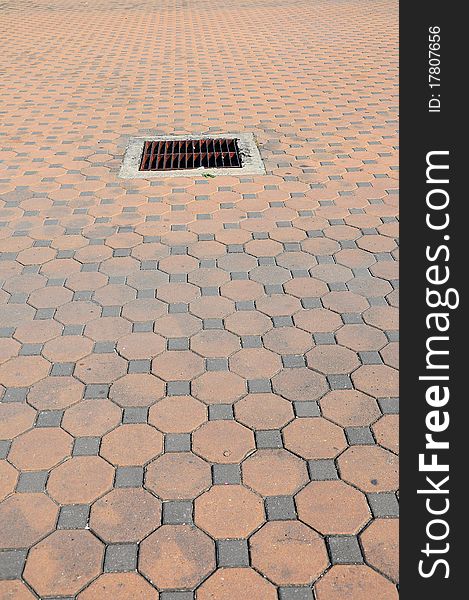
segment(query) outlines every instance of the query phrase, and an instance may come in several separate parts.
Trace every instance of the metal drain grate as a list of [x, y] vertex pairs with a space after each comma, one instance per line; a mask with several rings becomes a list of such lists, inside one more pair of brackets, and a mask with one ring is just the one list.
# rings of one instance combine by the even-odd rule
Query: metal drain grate
[[225, 176], [234, 176], [265, 174], [265, 170], [259, 150], [252, 132], [219, 132], [210, 136], [202, 134], [190, 135], [152, 135], [148, 133], [143, 137], [131, 137], [128, 142], [119, 174], [120, 178], [133, 178], [150, 179], [176, 177]]
[[140, 164], [139, 171], [170, 171], [203, 168], [241, 168], [242, 164], [237, 139], [218, 138], [212, 139], [204, 139], [174, 140], [159, 140], [145, 141]]

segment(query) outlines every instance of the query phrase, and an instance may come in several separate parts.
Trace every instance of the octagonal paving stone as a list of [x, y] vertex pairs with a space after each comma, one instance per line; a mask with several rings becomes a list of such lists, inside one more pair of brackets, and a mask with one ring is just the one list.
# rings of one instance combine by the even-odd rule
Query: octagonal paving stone
[[324, 535], [338, 535], [342, 534], [351, 535], [358, 533], [371, 517], [367, 502], [364, 495], [356, 489], [339, 480], [335, 481], [313, 481], [297, 494], [296, 501], [299, 518], [317, 531]]
[[264, 511], [262, 499], [251, 491], [240, 485], [216, 485], [195, 500], [195, 523], [202, 529], [216, 539], [239, 538], [247, 538], [264, 520]]
[[167, 305], [163, 302], [157, 299], [151, 298], [138, 298], [126, 304], [122, 307], [122, 316], [130, 321], [137, 322], [153, 321], [167, 313]]
[[278, 355], [270, 351], [263, 348], [247, 348], [240, 350], [231, 356], [229, 363], [232, 371], [246, 379], [267, 379], [272, 377], [281, 370], [282, 364]]
[[222, 295], [225, 297], [235, 301], [253, 301], [264, 295], [264, 289], [261, 284], [251, 280], [234, 280], [223, 285], [220, 290]]
[[78, 336], [63, 336], [61, 337], [57, 337], [51, 340], [47, 341], [44, 345], [42, 353], [45, 358], [54, 363], [61, 362], [76, 362], [91, 353], [93, 348], [93, 341], [87, 338]]
[[119, 354], [128, 360], [148, 359], [156, 356], [164, 351], [166, 347], [165, 339], [161, 336], [150, 332], [135, 332], [123, 337], [118, 340], [117, 347]]
[[377, 398], [384, 397], [395, 397], [399, 395], [398, 372], [394, 369], [386, 365], [363, 365], [352, 375], [352, 379], [357, 389], [372, 396]]
[[197, 428], [207, 420], [207, 408], [203, 403], [190, 396], [168, 396], [159, 401], [150, 408], [148, 422], [164, 433], [179, 433], [190, 432]]
[[132, 326], [131, 322], [121, 317], [102, 317], [86, 324], [84, 331], [84, 334], [96, 342], [113, 341], [113, 342], [129, 334], [132, 330]]
[[101, 315], [101, 310], [98, 305], [88, 301], [83, 301], [79, 302], [72, 302], [65, 304], [58, 308], [55, 314], [55, 319], [65, 325], [80, 325], [91, 321], [97, 318]]
[[62, 422], [62, 427], [72, 435], [77, 437], [96, 436], [102, 436], [120, 423], [122, 415], [122, 410], [112, 402], [106, 399], [86, 399], [65, 410]]
[[323, 396], [319, 402], [320, 404], [323, 416], [343, 427], [357, 427], [371, 425], [381, 414], [378, 404], [375, 399], [360, 392], [355, 390], [334, 390]]
[[54, 320], [39, 320], [22, 322], [19, 326], [16, 327], [14, 335], [16, 339], [23, 343], [43, 343], [60, 336], [63, 330], [63, 325]]
[[86, 384], [107, 384], [126, 374], [127, 370], [127, 361], [117, 355], [105, 353], [106, 354], [93, 354], [77, 362], [75, 367], [74, 374], [79, 380]]
[[296, 419], [283, 430], [285, 443], [285, 447], [306, 459], [320, 459], [335, 458], [340, 452], [346, 448], [347, 444], [343, 430], [337, 426], [323, 418], [319, 417]]
[[199, 457], [190, 452], [164, 453], [146, 467], [145, 486], [163, 500], [191, 500], [210, 487], [212, 482], [210, 465]]
[[107, 286], [101, 287], [94, 292], [93, 299], [100, 304], [104, 306], [121, 306], [135, 299], [137, 294], [133, 288], [127, 285], [117, 284], [108, 284]]
[[114, 470], [112, 466], [101, 458], [94, 456], [75, 456], [52, 470], [47, 483], [47, 491], [54, 500], [61, 504], [89, 504], [112, 488], [114, 476]]
[[322, 297], [322, 302], [325, 308], [341, 313], [350, 312], [361, 313], [369, 307], [369, 304], [367, 300], [361, 296], [349, 291], [332, 291]]
[[52, 377], [47, 377], [31, 387], [27, 396], [27, 400], [32, 406], [38, 410], [59, 410], [64, 409], [75, 404], [82, 398], [84, 390], [84, 384], [79, 381], [75, 378], [70, 376], [56, 376]]
[[227, 298], [217, 296], [209, 297], [198, 298], [189, 304], [190, 313], [202, 319], [222, 319], [233, 313], [235, 310], [235, 303]]
[[366, 323], [380, 329], [389, 331], [399, 329], [398, 312], [399, 312], [397, 308], [390, 306], [373, 306], [365, 311], [363, 314], [363, 318]]
[[286, 398], [292, 401], [311, 401], [319, 399], [329, 388], [325, 376], [309, 369], [301, 368], [291, 368], [283, 370], [273, 377], [272, 382], [273, 391]]
[[203, 358], [191, 351], [166, 351], [154, 358], [152, 364], [152, 372], [160, 378], [166, 381], [188, 381], [200, 375], [205, 371]]
[[40, 596], [69, 596], [75, 594], [101, 572], [101, 565], [104, 553], [104, 545], [88, 531], [80, 530], [76, 531], [56, 531], [38, 544], [32, 549], [28, 558], [23, 577]]
[[383, 332], [370, 326], [363, 324], [348, 324], [341, 327], [336, 333], [337, 342], [357, 352], [362, 351], [375, 351], [379, 350], [385, 346], [387, 342], [387, 338]]
[[[242, 475], [244, 484], [263, 496], [281, 496], [292, 495], [308, 482], [308, 474], [305, 462], [298, 457], [283, 449], [259, 449], [245, 460], [242, 465]], [[272, 477], [272, 473], [276, 473], [276, 477]]]
[[293, 419], [294, 415], [292, 404], [278, 395], [270, 393], [256, 393], [247, 395], [243, 398], [234, 404], [234, 411], [237, 421], [255, 430], [271, 430], [280, 428]]
[[314, 531], [304, 524], [298, 521], [273, 521], [266, 524], [250, 538], [250, 544], [252, 563], [263, 575], [278, 585], [308, 585], [317, 579], [329, 565], [329, 561], [324, 540]]
[[191, 338], [191, 349], [195, 352], [204, 357], [227, 357], [240, 349], [240, 345], [238, 337], [227, 331], [219, 330], [209, 330], [211, 329], [199, 332]]
[[342, 479], [356, 486], [363, 491], [369, 493], [375, 492], [394, 491], [398, 489], [398, 460], [396, 455], [378, 446], [354, 446], [349, 448], [338, 458], [338, 463], [339, 469]]
[[138, 569], [160, 589], [190, 589], [198, 585], [215, 567], [215, 546], [213, 541], [199, 529], [188, 525], [163, 525], [142, 542], [139, 557]]
[[342, 321], [339, 315], [336, 313], [323, 308], [315, 308], [301, 311], [294, 315], [294, 321], [296, 326], [311, 333], [326, 333], [335, 331], [342, 325]]
[[73, 294], [70, 290], [62, 287], [46, 287], [32, 292], [29, 297], [29, 303], [34, 307], [38, 309], [43, 308], [54, 308], [69, 302], [72, 298]]
[[301, 310], [301, 304], [298, 298], [285, 294], [271, 294], [263, 297], [256, 301], [256, 308], [263, 313], [270, 317], [277, 317], [294, 315], [296, 313]]
[[299, 329], [291, 327], [280, 327], [271, 330], [264, 335], [263, 338], [264, 346], [268, 349], [281, 355], [294, 354], [302, 355], [312, 348], [314, 342], [311, 335]]
[[232, 403], [246, 395], [247, 390], [245, 380], [235, 373], [228, 371], [212, 371], [204, 373], [193, 381], [191, 386], [193, 395], [207, 404]]
[[57, 427], [51, 428], [36, 428], [22, 434], [13, 441], [8, 457], [12, 464], [20, 470], [24, 471], [45, 470], [50, 469], [59, 463], [65, 458], [70, 455], [72, 448], [72, 437], [62, 429]]
[[226, 329], [240, 336], [245, 335], [261, 335], [272, 328], [272, 323], [268, 316], [256, 311], [243, 311], [239, 312], [236, 312], [230, 315], [224, 320]]
[[25, 548], [30, 547], [54, 529], [58, 512], [58, 506], [42, 493], [31, 493], [29, 494], [16, 494], [10, 496], [0, 504], [0, 516], [2, 524], [0, 531], [0, 548]]
[[193, 451], [209, 461], [217, 463], [238, 463], [250, 452], [256, 447], [253, 432], [237, 422], [226, 420], [217, 420], [204, 423], [193, 435]]
[[90, 514], [90, 527], [104, 542], [139, 542], [151, 532], [158, 528], [161, 523], [161, 502], [150, 493], [138, 488], [134, 489], [123, 488], [113, 490], [93, 504]]
[[[327, 293], [329, 288], [325, 283], [317, 279], [310, 277], [308, 278], [304, 277], [300, 277], [289, 281], [284, 284], [285, 291], [291, 296], [293, 296], [299, 299], [306, 298], [323, 298]], [[323, 301], [324, 308], [330, 308], [324, 303]], [[301, 307], [297, 305], [299, 309]]]
[[360, 366], [360, 362], [356, 354], [347, 348], [337, 345], [323, 345], [317, 346], [308, 352], [306, 356], [308, 366], [313, 369], [318, 371], [326, 375], [331, 374], [345, 374], [350, 373]]
[[102, 440], [100, 452], [103, 457], [116, 466], [135, 465], [142, 465], [162, 453], [163, 449], [163, 435], [153, 427], [149, 425], [141, 423], [135, 424], [123, 424], [105, 435]]
[[113, 382], [110, 389], [109, 394], [110, 399], [118, 405], [122, 407], [148, 407], [164, 397], [165, 393], [165, 385], [163, 381], [154, 375], [147, 373], [128, 373]]

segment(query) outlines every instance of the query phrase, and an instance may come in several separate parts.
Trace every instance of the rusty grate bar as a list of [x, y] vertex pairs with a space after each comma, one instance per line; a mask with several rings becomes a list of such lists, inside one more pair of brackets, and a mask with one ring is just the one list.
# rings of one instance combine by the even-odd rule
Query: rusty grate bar
[[161, 140], [145, 141], [139, 168], [139, 171], [169, 171], [201, 168], [241, 168], [242, 164], [238, 146], [236, 139], [215, 138], [211, 139], [187, 140]]

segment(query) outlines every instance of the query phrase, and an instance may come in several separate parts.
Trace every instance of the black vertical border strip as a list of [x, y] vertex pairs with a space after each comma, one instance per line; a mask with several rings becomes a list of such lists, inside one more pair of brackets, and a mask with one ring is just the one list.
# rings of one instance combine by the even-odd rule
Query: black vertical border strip
[[[402, 294], [400, 327], [401, 347], [400, 385], [401, 391], [401, 552], [400, 596], [402, 600], [414, 600], [422, 595], [425, 600], [438, 600], [465, 597], [463, 580], [466, 557], [463, 546], [467, 524], [467, 489], [468, 432], [464, 431], [467, 407], [469, 400], [465, 384], [469, 370], [469, 315], [467, 311], [467, 279], [469, 271], [469, 253], [467, 249], [469, 210], [469, 193], [461, 183], [468, 170], [462, 161], [468, 145], [465, 141], [469, 133], [464, 89], [467, 85], [468, 29], [463, 15], [464, 3], [427, 1], [423, 3], [400, 2], [400, 134], [401, 242], [400, 273]], [[428, 489], [427, 475], [439, 483], [446, 473], [419, 473], [419, 454], [425, 451], [426, 415], [432, 409], [426, 402], [425, 391], [430, 384], [419, 380], [419, 376], [425, 374], [427, 338], [433, 334], [426, 328], [425, 317], [431, 312], [426, 303], [426, 270], [430, 264], [425, 256], [427, 245], [433, 250], [446, 242], [450, 251], [450, 262], [438, 261], [442, 269], [446, 263], [450, 269], [450, 279], [447, 286], [456, 288], [460, 295], [460, 307], [448, 311], [450, 320], [450, 355], [442, 360], [450, 363], [450, 400], [444, 409], [450, 413], [450, 426], [444, 433], [434, 435], [435, 439], [448, 440], [451, 448], [438, 453], [438, 462], [449, 463], [449, 495], [433, 495], [435, 508], [444, 506], [444, 498], [449, 497], [450, 510], [440, 517], [447, 521], [450, 528], [448, 538], [438, 542], [427, 538], [426, 527], [433, 517], [426, 510], [426, 495], [416, 493], [418, 489]], [[433, 232], [426, 225], [426, 196], [430, 188], [426, 181], [427, 152], [449, 150], [449, 184], [442, 186], [450, 195], [450, 224], [446, 232]], [[429, 88], [429, 28], [437, 26], [441, 31], [441, 89], [436, 91]], [[419, 561], [423, 560], [423, 570], [429, 573], [439, 558], [449, 561], [449, 578], [445, 578], [446, 568], [441, 564], [437, 565], [432, 576], [425, 578], [419, 574]], [[441, 113], [427, 112], [431, 93], [440, 94]], [[449, 542], [449, 552], [422, 554], [428, 541], [432, 550], [443, 550]], [[442, 533], [443, 527], [431, 529], [434, 534]], [[444, 234], [451, 236], [448, 241], [442, 240]]]

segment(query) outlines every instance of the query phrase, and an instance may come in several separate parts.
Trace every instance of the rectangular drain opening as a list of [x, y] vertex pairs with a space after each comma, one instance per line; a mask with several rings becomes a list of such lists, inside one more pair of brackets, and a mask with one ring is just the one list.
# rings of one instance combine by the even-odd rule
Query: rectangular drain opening
[[216, 136], [212, 135], [153, 135], [149, 133], [144, 137], [132, 137], [128, 142], [119, 174], [120, 178], [142, 178], [197, 177], [209, 174], [213, 176], [221, 175], [238, 176], [260, 174], [265, 174], [265, 168], [253, 134], [249, 132], [229, 133], [224, 132]]
[[170, 140], [145, 140], [139, 171], [168, 171], [207, 168], [242, 168], [242, 163], [237, 140], [232, 138], [208, 138], [204, 139]]

